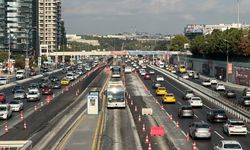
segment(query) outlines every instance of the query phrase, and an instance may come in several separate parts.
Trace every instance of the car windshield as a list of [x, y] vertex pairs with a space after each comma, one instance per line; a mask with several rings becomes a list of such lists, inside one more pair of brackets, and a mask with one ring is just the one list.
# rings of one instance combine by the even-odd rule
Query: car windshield
[[175, 96], [171, 93], [167, 94], [165, 95], [169, 97]]
[[224, 148], [229, 149], [241, 149], [241, 146], [238, 144], [224, 144]]
[[197, 126], [195, 127], [200, 128], [209, 128], [209, 125], [208, 124], [200, 123], [195, 125]]
[[163, 78], [163, 76], [159, 75], [158, 74], [157, 78]]
[[7, 109], [7, 107], [1, 106], [0, 107], [0, 111], [6, 111]]
[[9, 104], [18, 104], [20, 103], [16, 101], [13, 101], [9, 102]]
[[158, 90], [166, 90], [166, 88], [164, 87], [159, 87]]
[[231, 125], [239, 126], [243, 126], [246, 125], [242, 122], [231, 122]]
[[8, 80], [5, 78], [0, 78], [1, 82], [2, 81]]
[[223, 110], [214, 110], [214, 113], [217, 114], [225, 114], [225, 111]]
[[197, 100], [197, 101], [202, 99], [198, 98], [200, 97], [192, 97], [192, 100]]
[[25, 92], [23, 91], [19, 90], [14, 93], [22, 94]]
[[243, 97], [244, 100], [250, 100], [250, 97]]
[[190, 106], [185, 106], [181, 108], [184, 110], [192, 110], [192, 107]]

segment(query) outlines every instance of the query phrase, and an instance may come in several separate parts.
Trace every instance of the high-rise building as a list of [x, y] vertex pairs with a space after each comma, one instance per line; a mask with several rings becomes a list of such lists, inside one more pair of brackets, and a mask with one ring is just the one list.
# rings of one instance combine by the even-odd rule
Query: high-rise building
[[[6, 31], [7, 33], [11, 33], [13, 37], [11, 40], [11, 51], [22, 53], [31, 49], [32, 38], [31, 34], [32, 30], [32, 0], [5, 0], [6, 8], [5, 6], [6, 16]], [[7, 38], [10, 36], [4, 36]]]
[[0, 0], [0, 51], [5, 50], [5, 45], [6, 29], [6, 20], [5, 22], [6, 18], [6, 13], [5, 9], [6, 11], [5, 6], [6, 8], [5, 0]]
[[[40, 46], [41, 52], [44, 53], [48, 52], [49, 53], [58, 50], [60, 39], [59, 41], [61, 34], [61, 1], [59, 0], [39, 0], [38, 20], [39, 24], [39, 40]], [[42, 47], [44, 47], [48, 50], [44, 50], [44, 48], [41, 48]]]

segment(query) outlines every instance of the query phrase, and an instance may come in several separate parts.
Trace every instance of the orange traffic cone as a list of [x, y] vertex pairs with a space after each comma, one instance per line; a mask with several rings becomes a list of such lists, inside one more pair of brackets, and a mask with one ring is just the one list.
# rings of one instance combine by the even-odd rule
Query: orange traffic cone
[[23, 125], [24, 129], [27, 129], [27, 125], [25, 120]]
[[141, 119], [141, 116], [139, 115], [138, 120], [140, 123]]
[[197, 150], [196, 143], [197, 142], [193, 142], [193, 150]]
[[137, 106], [135, 106], [135, 112], [137, 112]]
[[176, 128], [179, 128], [179, 122], [177, 120], [176, 124]]
[[151, 143], [149, 141], [148, 146], [148, 150], [152, 150]]
[[8, 132], [8, 124], [6, 122], [5, 127], [5, 132]]
[[23, 115], [23, 111], [21, 111], [20, 114], [20, 119], [23, 120], [24, 116]]
[[146, 135], [145, 143], [149, 143], [148, 135]]
[[146, 131], [145, 126], [145, 124], [143, 124], [143, 132], [145, 132]]
[[131, 106], [133, 106], [133, 100], [131, 100]]
[[35, 111], [37, 111], [37, 105], [35, 103], [34, 110]]
[[169, 115], [169, 119], [172, 120], [173, 119], [172, 115], [173, 114]]
[[161, 110], [165, 110], [163, 104], [161, 107]]
[[65, 92], [68, 92], [69, 91], [69, 87], [67, 85], [65, 88]]
[[187, 133], [186, 136], [186, 140], [189, 141], [190, 139], [189, 133]]

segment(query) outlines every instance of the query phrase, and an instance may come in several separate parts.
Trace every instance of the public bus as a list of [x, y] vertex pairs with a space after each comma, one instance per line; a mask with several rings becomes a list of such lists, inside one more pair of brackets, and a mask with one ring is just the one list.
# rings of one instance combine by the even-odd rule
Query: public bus
[[120, 80], [118, 81], [109, 81], [108, 85], [107, 86], [106, 92], [107, 108], [124, 108], [126, 107], [125, 92], [125, 87], [122, 81]]

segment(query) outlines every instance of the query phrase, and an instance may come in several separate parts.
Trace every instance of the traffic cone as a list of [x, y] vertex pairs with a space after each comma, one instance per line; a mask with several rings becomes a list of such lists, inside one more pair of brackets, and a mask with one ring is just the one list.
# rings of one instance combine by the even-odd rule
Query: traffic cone
[[48, 94], [47, 98], [46, 103], [47, 101], [47, 106], [50, 102], [50, 96]]
[[148, 134], [147, 136], [146, 134], [145, 143], [149, 143]]
[[143, 124], [143, 132], [145, 132], [146, 131], [145, 126], [145, 124]]
[[141, 119], [141, 116], [139, 115], [138, 120], [140, 123]]
[[165, 110], [163, 104], [161, 107], [161, 110]]
[[131, 97], [129, 93], [128, 96], [129, 100]]
[[37, 105], [35, 103], [34, 110], [35, 111], [37, 111]]
[[21, 111], [20, 114], [20, 119], [23, 120], [24, 116], [23, 115], [23, 111]]
[[78, 91], [76, 91], [75, 96], [78, 96]]
[[137, 112], [137, 106], [135, 106], [135, 112]]
[[187, 133], [186, 136], [186, 140], [189, 141], [190, 139], [189, 133]]
[[6, 122], [5, 127], [5, 132], [8, 132], [8, 126]]
[[25, 120], [24, 122], [23, 127], [25, 129], [27, 129], [27, 125]]
[[65, 88], [65, 92], [68, 92], [69, 91], [69, 87], [67, 85]]
[[42, 108], [44, 104], [42, 103], [44, 102], [41, 102], [41, 106]]
[[197, 142], [193, 142], [193, 150], [197, 150], [196, 143]]
[[133, 100], [131, 100], [131, 106], [133, 106]]
[[148, 150], [152, 150], [151, 143], [149, 141], [148, 146]]
[[179, 128], [179, 122], [177, 120], [176, 124], [176, 128]]
[[169, 119], [172, 120], [173, 119], [172, 115], [173, 114], [169, 115]]

